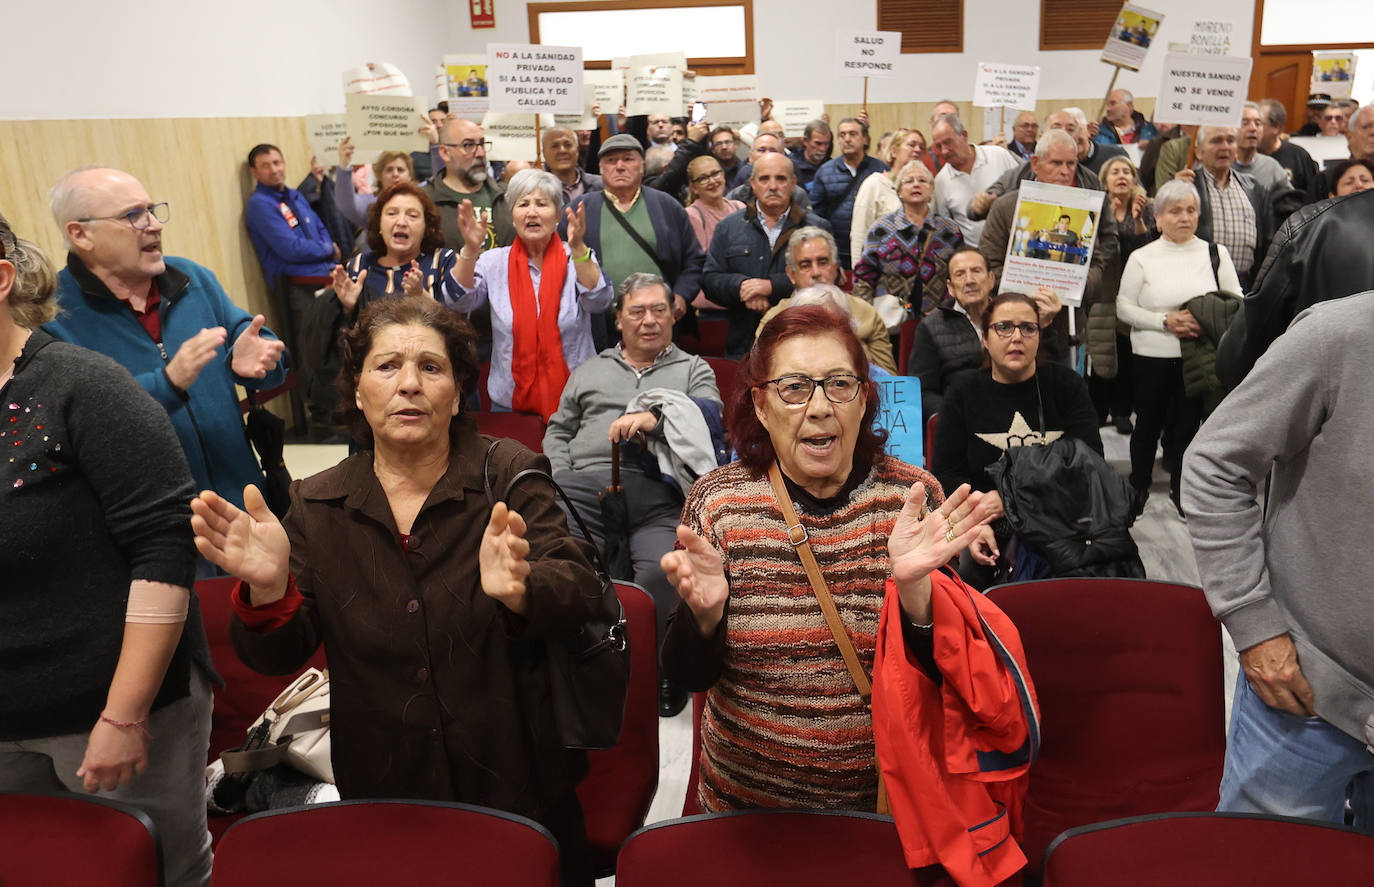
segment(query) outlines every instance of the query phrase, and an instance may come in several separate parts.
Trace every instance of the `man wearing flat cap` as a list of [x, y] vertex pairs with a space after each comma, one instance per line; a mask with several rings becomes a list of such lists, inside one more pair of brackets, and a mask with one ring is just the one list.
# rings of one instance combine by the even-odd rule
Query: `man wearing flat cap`
[[[598, 155], [604, 191], [585, 194], [571, 205], [575, 213], [581, 205], [586, 209], [585, 243], [596, 253], [614, 287], [633, 273], [648, 273], [660, 275], [672, 289], [674, 320], [680, 320], [687, 312], [688, 303], [698, 294], [705, 257], [683, 207], [667, 193], [642, 187], [645, 164], [643, 146], [630, 134], [617, 134], [602, 143]], [[593, 316], [593, 332], [598, 350], [611, 345], [611, 334], [600, 314]], [[560, 225], [560, 235], [564, 234], [565, 222]]]

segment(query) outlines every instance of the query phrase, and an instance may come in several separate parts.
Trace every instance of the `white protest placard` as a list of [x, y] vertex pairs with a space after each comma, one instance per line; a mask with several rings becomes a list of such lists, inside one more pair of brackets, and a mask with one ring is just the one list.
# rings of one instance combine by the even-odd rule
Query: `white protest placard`
[[923, 465], [925, 457], [923, 438], [924, 426], [920, 382], [919, 378], [904, 376], [882, 376], [874, 379], [879, 388], [879, 409], [875, 421], [890, 433], [884, 449], [888, 454], [912, 465]]
[[1033, 295], [1042, 285], [1054, 289], [1064, 304], [1081, 305], [1104, 198], [1104, 192], [1024, 180], [1020, 187], [999, 290]]
[[737, 130], [746, 125], [759, 123], [759, 107], [756, 102], [744, 101], [720, 102], [711, 102], [706, 104], [707, 120], [712, 126], [723, 126]]
[[1133, 71], [1139, 70], [1164, 18], [1163, 14], [1141, 7], [1126, 2], [1114, 23], [1101, 57], [1101, 61]]
[[[531, 113], [512, 113], [491, 111], [483, 117], [482, 123], [485, 139], [491, 143], [486, 153], [488, 159], [505, 161], [520, 160], [534, 162], [537, 156], [536, 115]], [[539, 119], [540, 130], [554, 126], [554, 116], [550, 114], [540, 114]]]
[[412, 92], [408, 79], [396, 66], [386, 63], [370, 63], [345, 70], [342, 76], [345, 94], [359, 93], [383, 95], [410, 96]]
[[696, 100], [705, 103], [743, 101], [758, 102], [759, 95], [757, 75], [730, 75], [728, 76], [699, 76], [695, 78], [697, 91]]
[[[633, 70], [646, 67], [669, 67], [684, 71], [687, 69], [686, 55], [682, 52], [670, 52], [653, 54], [633, 55], [624, 60], [626, 62], [625, 67]], [[613, 63], [613, 68], [621, 66]]]
[[360, 157], [382, 150], [427, 151], [430, 143], [418, 130], [429, 121], [422, 101], [410, 96], [376, 95], [354, 93], [346, 96], [346, 116], [347, 132]]
[[1349, 143], [1344, 135], [1329, 136], [1295, 136], [1290, 139], [1290, 143], [1305, 150], [1321, 168], [1329, 164], [1347, 159], [1350, 155]]
[[1250, 58], [1193, 55], [1169, 53], [1164, 58], [1162, 79], [1154, 116], [1155, 122], [1185, 125], [1215, 125], [1236, 126], [1240, 122], [1244, 103], [1247, 99], [1248, 83], [1252, 62]]
[[627, 79], [627, 116], [658, 114], [680, 116], [684, 107], [682, 99], [682, 71], [676, 68], [662, 67], [645, 67], [632, 70]]
[[979, 107], [1003, 106], [1020, 110], [1035, 110], [1040, 74], [1040, 67], [979, 62], [972, 105]]
[[450, 112], [469, 120], [480, 121], [489, 107], [489, 93], [486, 56], [477, 54], [445, 54], [443, 68], [446, 82]]
[[338, 160], [338, 147], [340, 142], [347, 134], [346, 114], [311, 114], [306, 116], [305, 121], [308, 143], [312, 154], [321, 165], [328, 167], [336, 164]]
[[583, 72], [584, 84], [584, 97], [592, 103], [599, 103], [602, 114], [614, 115], [625, 103], [625, 76], [622, 70], [587, 70]]
[[684, 108], [687, 112], [687, 116], [690, 116], [690, 108], [692, 104], [698, 100], [698, 76], [684, 72], [683, 85], [683, 104]]
[[[1232, 22], [1216, 20], [1199, 20], [1194, 23], [1187, 51], [1196, 55], [1205, 55], [1226, 56], [1231, 54], [1231, 37], [1235, 27]], [[1170, 51], [1174, 51], [1171, 44]]]
[[1309, 94], [1324, 93], [1334, 100], [1348, 99], [1352, 95], [1357, 57], [1353, 52], [1313, 52], [1313, 63]]
[[836, 49], [837, 75], [849, 77], [861, 76], [866, 77], [893, 78], [897, 76], [896, 67], [900, 56], [901, 32], [881, 32], [838, 31]]
[[772, 118], [783, 126], [785, 137], [802, 138], [807, 124], [820, 118], [825, 111], [824, 102], [820, 99], [804, 99], [800, 100], [778, 100], [774, 102]]
[[581, 114], [554, 114], [555, 125], [566, 127], [575, 130], [595, 130], [598, 126], [598, 121], [593, 112], [595, 101], [589, 89], [584, 94], [584, 108]]
[[490, 110], [512, 112], [543, 112], [581, 114], [583, 110], [582, 47], [562, 47], [524, 44], [487, 44]]
[[1021, 113], [1014, 109], [1007, 109], [1000, 106], [984, 107], [983, 114], [983, 131], [982, 140], [989, 141], [995, 139], [999, 132], [1003, 135], [1007, 145], [1010, 146], [1013, 139], [1013, 130], [1015, 118]]

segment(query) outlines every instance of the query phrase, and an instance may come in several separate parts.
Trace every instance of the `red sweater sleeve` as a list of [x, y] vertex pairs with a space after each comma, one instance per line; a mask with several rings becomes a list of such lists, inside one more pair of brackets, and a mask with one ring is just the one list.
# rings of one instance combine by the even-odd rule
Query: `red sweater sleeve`
[[296, 585], [295, 576], [289, 574], [287, 587], [284, 596], [276, 602], [262, 606], [254, 606], [249, 603], [250, 598], [248, 584], [242, 581], [236, 584], [231, 595], [231, 603], [236, 614], [248, 630], [260, 633], [268, 633], [284, 625], [290, 620], [302, 603], [303, 598]]

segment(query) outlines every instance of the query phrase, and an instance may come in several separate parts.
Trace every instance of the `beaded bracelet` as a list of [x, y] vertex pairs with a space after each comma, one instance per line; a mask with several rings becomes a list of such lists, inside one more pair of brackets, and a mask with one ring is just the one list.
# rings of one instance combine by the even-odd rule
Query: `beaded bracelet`
[[147, 728], [147, 719], [132, 722], [115, 720], [108, 717], [102, 712], [99, 716], [99, 721], [106, 723], [119, 728], [135, 728], [141, 731], [147, 738], [152, 739], [152, 735]]

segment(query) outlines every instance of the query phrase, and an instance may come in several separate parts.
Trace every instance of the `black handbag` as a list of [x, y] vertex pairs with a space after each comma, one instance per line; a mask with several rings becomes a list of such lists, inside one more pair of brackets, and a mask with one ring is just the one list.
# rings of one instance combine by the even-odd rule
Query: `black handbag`
[[[598, 576], [603, 587], [602, 606], [572, 638], [546, 641], [545, 648], [551, 701], [556, 731], [561, 744], [567, 748], [592, 750], [612, 748], [617, 744], [625, 714], [630, 672], [630, 650], [625, 615], [600, 551], [592, 546]], [[587, 540], [593, 539], [582, 518], [561, 486], [546, 472], [536, 469], [525, 469], [513, 475], [499, 499], [494, 493], [489, 467], [491, 455], [502, 440], [492, 441], [484, 456], [482, 473], [487, 500], [494, 507], [497, 501], [508, 501], [517, 484], [528, 479], [542, 480], [552, 486]], [[604, 605], [614, 601], [614, 609]]]

